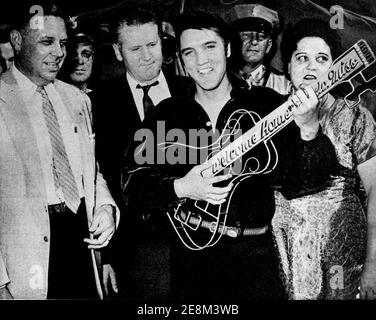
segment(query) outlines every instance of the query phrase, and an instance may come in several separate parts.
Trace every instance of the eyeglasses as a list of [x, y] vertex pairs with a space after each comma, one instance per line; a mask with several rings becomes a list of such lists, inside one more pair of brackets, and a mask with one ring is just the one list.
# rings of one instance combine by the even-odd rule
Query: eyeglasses
[[240, 37], [243, 43], [244, 42], [252, 42], [250, 43], [256, 42], [258, 43], [266, 40], [270, 37], [263, 32], [246, 31], [242, 31], [241, 33], [240, 31]]

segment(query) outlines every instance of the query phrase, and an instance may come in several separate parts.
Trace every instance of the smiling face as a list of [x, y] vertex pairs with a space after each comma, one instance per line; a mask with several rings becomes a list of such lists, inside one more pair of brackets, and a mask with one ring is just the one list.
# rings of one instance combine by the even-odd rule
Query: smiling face
[[200, 30], [192, 29], [187, 29], [180, 35], [180, 49], [185, 68], [189, 75], [192, 77], [196, 84], [198, 90], [212, 91], [223, 85], [228, 81], [226, 73], [226, 59], [230, 54], [230, 50], [229, 46], [226, 48], [223, 40], [215, 31], [207, 29]]
[[67, 35], [64, 21], [62, 18], [53, 16], [45, 16], [43, 27], [31, 29], [30, 26], [25, 27], [25, 30], [21, 32], [16, 31], [12, 31], [11, 36], [11, 40], [15, 48], [18, 53], [16, 61], [17, 68], [33, 82], [37, 85], [44, 86], [53, 81], [54, 81], [63, 63], [66, 53], [66, 49]]
[[293, 53], [289, 64], [288, 65], [288, 70], [292, 82], [295, 88], [304, 87], [308, 86], [327, 73], [332, 63], [332, 57], [330, 48], [323, 39], [316, 37], [305, 37], [300, 40], [297, 45], [297, 49]]
[[150, 82], [158, 76], [162, 66], [163, 58], [162, 54], [161, 41], [158, 30], [158, 26], [154, 23], [148, 23], [140, 25], [123, 25], [118, 32], [119, 36], [119, 43], [114, 45], [114, 48], [116, 56], [119, 61], [123, 61], [126, 68], [130, 75], [139, 82]]

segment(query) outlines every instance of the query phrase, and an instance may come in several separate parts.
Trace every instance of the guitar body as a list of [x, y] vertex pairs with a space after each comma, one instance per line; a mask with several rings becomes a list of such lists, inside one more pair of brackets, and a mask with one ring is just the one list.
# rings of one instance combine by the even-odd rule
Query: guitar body
[[[216, 174], [220, 174], [231, 172], [233, 177], [219, 185], [224, 186], [232, 182], [234, 186], [228, 196], [225, 203], [218, 205], [214, 205], [204, 201], [196, 201], [188, 199], [183, 200], [173, 211], [167, 213], [170, 221], [183, 244], [191, 250], [200, 250], [214, 245], [219, 241], [223, 234], [233, 237], [238, 236], [237, 232], [224, 227], [233, 221], [239, 221], [240, 217], [236, 217], [237, 210], [233, 207], [237, 206], [240, 198], [237, 193], [242, 189], [244, 180], [249, 179], [255, 175], [266, 173], [275, 168], [278, 161], [278, 153], [272, 141], [269, 140], [262, 143], [242, 157], [237, 160], [223, 170]], [[261, 118], [257, 113], [244, 110], [238, 110], [230, 116], [225, 127], [220, 136], [210, 148], [209, 155], [209, 159], [237, 138], [242, 136], [243, 133], [253, 127]], [[253, 193], [252, 190], [246, 190], [250, 197]], [[232, 200], [237, 198], [237, 202]]]
[[[267, 208], [270, 204], [264, 202], [262, 192], [270, 192], [270, 188], [263, 186], [263, 182], [258, 177], [269, 172], [275, 168], [278, 162], [278, 153], [273, 143], [270, 139], [293, 120], [292, 111], [293, 106], [288, 102], [286, 102], [262, 118], [256, 112], [239, 109], [230, 116], [221, 135], [212, 145], [208, 146], [209, 157], [206, 161], [208, 168], [201, 172], [203, 177], [208, 177], [219, 174], [232, 173], [231, 181], [226, 181], [225, 185], [232, 182], [234, 186], [225, 202], [221, 205], [212, 205], [204, 201], [196, 201], [185, 199], [167, 215], [180, 239], [187, 248], [194, 250], [200, 250], [215, 245], [224, 234], [231, 237], [237, 237], [239, 229], [235, 224], [239, 222], [244, 226], [255, 228], [251, 218], [258, 212], [252, 212], [248, 201], [254, 199], [262, 206], [256, 209], [262, 210], [263, 205]], [[368, 44], [364, 40], [360, 40], [334, 61], [330, 69], [326, 75], [311, 85], [319, 99], [342, 83], [347, 94], [345, 100], [349, 107], [356, 105], [360, 99], [360, 95], [366, 91], [376, 92], [376, 78], [373, 73], [367, 74], [376, 59]], [[242, 214], [235, 208], [244, 201], [241, 208], [247, 208], [249, 219], [245, 219], [236, 215]], [[269, 212], [274, 210], [269, 207]], [[196, 148], [201, 146], [191, 146]]]

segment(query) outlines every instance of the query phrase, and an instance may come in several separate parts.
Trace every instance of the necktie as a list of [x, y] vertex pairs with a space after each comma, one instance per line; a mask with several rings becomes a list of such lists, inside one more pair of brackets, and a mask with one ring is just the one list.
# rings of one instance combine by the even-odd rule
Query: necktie
[[156, 81], [149, 85], [142, 86], [139, 84], [135, 87], [138, 89], [142, 89], [144, 94], [143, 96], [143, 100], [144, 114], [146, 116], [147, 111], [151, 109], [154, 105], [149, 95], [148, 94], [150, 88], [159, 84], [159, 83], [160, 82]]
[[43, 112], [50, 137], [53, 155], [53, 171], [55, 188], [57, 189], [61, 187], [65, 200], [66, 204], [72, 212], [76, 213], [80, 204], [80, 200], [78, 190], [68, 158], [64, 144], [59, 124], [55, 112], [44, 88], [38, 86], [37, 91], [42, 95], [42, 104]]

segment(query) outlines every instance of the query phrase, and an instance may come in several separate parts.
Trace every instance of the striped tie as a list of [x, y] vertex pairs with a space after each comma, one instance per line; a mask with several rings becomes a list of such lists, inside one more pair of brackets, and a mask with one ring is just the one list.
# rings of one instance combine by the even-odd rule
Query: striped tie
[[50, 137], [53, 155], [53, 168], [54, 182], [56, 190], [61, 187], [67, 207], [74, 213], [76, 213], [80, 203], [79, 193], [77, 187], [65, 148], [59, 124], [55, 112], [44, 88], [38, 86], [37, 91], [42, 95], [42, 102], [43, 112]]

